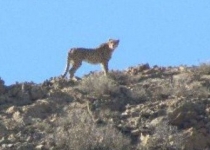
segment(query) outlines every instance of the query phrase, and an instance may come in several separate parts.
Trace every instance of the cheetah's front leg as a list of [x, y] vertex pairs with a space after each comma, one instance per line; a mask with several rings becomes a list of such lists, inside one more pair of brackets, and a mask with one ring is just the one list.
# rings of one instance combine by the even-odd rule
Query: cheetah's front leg
[[104, 75], [107, 76], [108, 74], [108, 62], [105, 62], [101, 63], [103, 71], [104, 71]]

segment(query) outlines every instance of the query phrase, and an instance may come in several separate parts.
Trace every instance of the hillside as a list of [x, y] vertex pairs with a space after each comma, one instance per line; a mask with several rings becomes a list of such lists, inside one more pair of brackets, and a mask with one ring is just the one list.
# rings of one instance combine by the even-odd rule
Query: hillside
[[158, 67], [158, 66], [151, 67], [147, 64], [143, 64], [135, 67], [131, 67], [124, 71], [111, 71], [109, 77], [104, 77], [101, 72], [87, 75], [77, 82], [70, 81], [56, 77], [45, 81], [41, 84], [30, 83], [28, 82], [5, 86], [2, 78], [0, 82], [0, 150], [27, 150], [31, 149], [44, 150], [127, 150], [155, 150], [159, 149], [176, 150], [182, 149], [191, 150], [206, 150], [210, 149], [210, 65], [206, 64], [202, 64], [199, 66]]

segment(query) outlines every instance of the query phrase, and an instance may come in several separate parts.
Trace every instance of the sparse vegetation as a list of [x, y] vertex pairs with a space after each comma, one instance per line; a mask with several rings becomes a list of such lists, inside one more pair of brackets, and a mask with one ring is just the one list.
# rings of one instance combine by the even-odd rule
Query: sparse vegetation
[[125, 71], [111, 71], [107, 78], [100, 73], [93, 73], [86, 76], [79, 81], [75, 82], [62, 79], [58, 77], [47, 80], [42, 84], [28, 83], [30, 82], [18, 83], [8, 86], [4, 85], [4, 81], [0, 78], [0, 145], [0, 149], [4, 150], [11, 149], [49, 149], [54, 150], [58, 149], [71, 150], [136, 150], [170, 149], [172, 150], [179, 149], [209, 149], [210, 141], [210, 71], [209, 64], [202, 64], [197, 67], [160, 67], [156, 66], [152, 67], [146, 64], [135, 67], [132, 67]]
[[210, 63], [202, 63], [194, 70], [197, 70], [195, 71], [201, 75], [210, 75]]
[[176, 126], [173, 126], [169, 125], [168, 121], [166, 121], [164, 120], [155, 127], [153, 137], [148, 140], [148, 145], [145, 147], [139, 146], [140, 148], [140, 150], [144, 149], [151, 150], [181, 150], [184, 143], [184, 137], [178, 130]]
[[74, 111], [67, 114], [67, 116], [62, 118], [58, 120], [53, 137], [54, 143], [56, 143], [56, 148], [60, 149], [73, 150], [122, 150], [122, 149], [126, 150], [130, 150], [131, 148], [130, 144], [130, 140], [117, 130], [114, 126], [110, 124], [104, 125], [98, 125], [93, 122], [87, 111], [81, 110]]
[[79, 85], [78, 87], [79, 89], [87, 94], [92, 95], [99, 96], [99, 97], [104, 95], [108, 95], [117, 94], [119, 93], [119, 88], [116, 82], [110, 78], [106, 78], [108, 77], [101, 75], [99, 75], [95, 74], [97, 75], [92, 75], [83, 79]]

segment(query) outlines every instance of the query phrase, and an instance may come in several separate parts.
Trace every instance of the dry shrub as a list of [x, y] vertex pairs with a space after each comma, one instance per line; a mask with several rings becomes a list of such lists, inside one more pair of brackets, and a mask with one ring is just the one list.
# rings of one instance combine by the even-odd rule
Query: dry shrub
[[210, 94], [210, 92], [208, 88], [200, 84], [200, 82], [195, 81], [191, 83], [187, 83], [183, 81], [184, 82], [182, 82], [178, 85], [173, 87], [172, 90], [172, 94], [178, 96], [200, 98], [207, 98]]
[[200, 74], [205, 75], [210, 75], [210, 63], [202, 63], [197, 67], [196, 71]]
[[144, 88], [140, 86], [137, 86], [131, 89], [130, 97], [135, 100], [139, 102], [143, 102], [149, 99], [150, 97], [150, 96], [147, 90]]
[[1, 79], [1, 76], [0, 78], [0, 94], [4, 94], [4, 93], [6, 89], [6, 88], [4, 84], [4, 80]]
[[168, 82], [164, 80], [165, 81], [159, 80], [153, 79], [155, 80], [146, 80], [139, 84], [137, 84], [133, 87], [131, 89], [131, 98], [138, 100], [139, 102], [143, 102], [149, 100], [158, 100], [167, 99], [171, 94], [172, 96], [172, 89], [170, 85], [168, 85]]
[[84, 78], [78, 86], [79, 89], [86, 93], [90, 95], [102, 96], [103, 95], [111, 95], [119, 93], [119, 88], [116, 82], [108, 77], [103, 75], [98, 75], [94, 74], [89, 76], [85, 78]]
[[130, 148], [130, 140], [128, 139], [124, 136], [111, 125], [101, 126], [99, 126], [93, 122], [91, 117], [89, 116], [87, 112], [81, 109], [78, 109], [74, 111], [67, 114], [67, 116], [59, 120], [56, 128], [55, 129], [54, 137], [53, 138], [55, 144], [56, 142], [56, 146], [55, 148], [67, 150], [120, 150], [124, 149], [125, 150], [129, 150]]
[[155, 137], [153, 143], [154, 141], [155, 146], [161, 147], [161, 149], [172, 149], [176, 150], [181, 149], [184, 138], [178, 131], [176, 126], [171, 126], [167, 121], [163, 121], [157, 126], [155, 130], [154, 137]]
[[118, 84], [123, 85], [128, 85], [138, 82], [138, 80], [134, 77], [128, 74], [124, 71], [120, 71], [116, 70], [117, 71], [110, 71], [109, 73], [109, 77], [118, 83]]
[[210, 63], [202, 63], [198, 66], [193, 67], [192, 72], [193, 70], [192, 74], [193, 73], [194, 80], [200, 80], [203, 75], [210, 75]]
[[146, 146], [146, 147], [141, 146], [140, 144], [139, 149], [140, 150], [144, 149], [151, 150], [178, 150], [182, 149], [183, 144], [184, 140], [184, 136], [178, 130], [176, 126], [173, 126], [169, 125], [168, 121], [162, 121], [162, 122], [158, 124], [155, 128], [154, 133], [150, 139], [149, 137], [148, 143]]

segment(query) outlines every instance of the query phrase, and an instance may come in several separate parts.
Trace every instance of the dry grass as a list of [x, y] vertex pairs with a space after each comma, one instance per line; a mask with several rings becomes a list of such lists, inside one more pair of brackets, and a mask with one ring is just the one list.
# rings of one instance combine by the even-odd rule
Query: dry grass
[[[36, 145], [42, 144], [45, 149], [84, 150], [129, 150], [137, 146], [137, 149], [144, 149], [148, 150], [155, 149], [181, 149], [183, 138], [176, 127], [171, 125], [175, 125], [182, 131], [185, 122], [189, 122], [190, 118], [189, 116], [175, 124], [164, 121], [158, 125], [151, 129], [148, 142], [146, 147], [142, 147], [139, 141], [135, 141], [140, 138], [136, 135], [135, 139], [128, 133], [136, 129], [140, 129], [145, 125], [150, 125], [150, 121], [159, 116], [159, 112], [164, 112], [163, 117], [168, 118], [170, 111], [175, 112], [177, 107], [181, 107], [174, 116], [190, 113], [197, 114], [197, 116], [204, 116], [208, 119], [207, 106], [210, 94], [210, 82], [209, 78], [210, 72], [210, 64], [202, 64], [198, 67], [195, 67], [193, 71], [181, 71], [171, 76], [173, 78], [162, 76], [154, 71], [145, 75], [141, 71], [135, 75], [130, 75], [126, 72], [114, 71], [110, 72], [108, 77], [96, 73], [88, 76], [77, 82], [72, 82], [57, 78], [45, 82], [48, 91], [43, 90], [53, 104], [55, 104], [53, 111], [45, 109], [45, 105], [40, 105], [45, 111], [40, 111], [39, 115], [35, 114], [31, 109], [32, 115], [31, 124], [24, 124], [12, 122], [12, 119], [8, 118], [9, 129], [16, 132], [21, 131], [20, 135], [16, 134], [20, 142], [25, 142], [28, 137], [32, 137], [30, 142]], [[18, 104], [25, 99], [21, 95], [21, 89], [19, 84], [8, 89], [0, 78], [0, 104], [6, 104], [10, 106]], [[140, 118], [137, 119], [137, 126], [133, 127], [131, 122], [136, 116]], [[37, 84], [38, 88], [34, 88], [35, 91], [29, 90], [35, 94], [35, 96], [41, 93]], [[196, 123], [187, 124], [186, 127], [192, 126], [199, 123], [199, 119]], [[128, 110], [127, 116], [123, 116], [122, 112]], [[146, 110], [149, 117], [142, 117]], [[87, 111], [86, 102], [88, 102], [89, 112]], [[171, 98], [174, 104], [169, 106]], [[55, 113], [51, 117], [46, 115]], [[24, 120], [29, 121], [27, 115]], [[122, 128], [115, 128], [122, 124]], [[160, 101], [164, 105], [158, 105]], [[145, 110], [141, 109], [143, 104]], [[204, 74], [206, 78], [202, 80]], [[20, 123], [22, 116], [20, 114]], [[1, 114], [7, 117], [6, 114]], [[193, 102], [189, 104], [186, 102]], [[38, 111], [39, 107], [35, 109]]]
[[130, 150], [130, 140], [127, 138], [110, 124], [101, 126], [99, 126], [93, 122], [91, 118], [86, 111], [82, 110], [83, 109], [78, 109], [67, 114], [67, 116], [59, 120], [57, 126], [53, 135], [51, 138], [56, 145], [55, 148], [59, 149], [70, 150], [123, 150]]
[[210, 63], [201, 63], [197, 68], [196, 70], [198, 73], [206, 75], [210, 75]]
[[148, 143], [146, 147], [139, 145], [139, 150], [181, 150], [183, 145], [184, 139], [183, 135], [179, 132], [176, 126], [173, 126], [169, 125], [168, 121], [163, 121], [155, 127], [154, 133], [152, 137], [150, 139], [149, 137]]
[[83, 79], [79, 85], [78, 84], [78, 89], [79, 89], [86, 93], [86, 94], [98, 96], [106, 95], [110, 95], [119, 93], [119, 88], [116, 82], [113, 80], [105, 76], [101, 75], [98, 75], [94, 74], [96, 75], [91, 75]]

